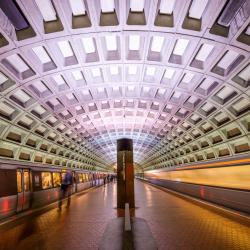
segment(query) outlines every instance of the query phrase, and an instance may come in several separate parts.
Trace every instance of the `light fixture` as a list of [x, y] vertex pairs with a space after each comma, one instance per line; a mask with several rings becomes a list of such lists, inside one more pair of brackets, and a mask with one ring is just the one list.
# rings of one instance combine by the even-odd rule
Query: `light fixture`
[[130, 35], [129, 38], [129, 50], [134, 50], [138, 51], [140, 48], [140, 36], [138, 35]]
[[42, 0], [44, 1], [39, 0], [35, 0], [36, 3], [38, 7], [45, 22], [48, 22], [57, 20], [56, 12], [51, 2], [51, 0]]
[[68, 57], [74, 56], [74, 54], [70, 44], [69, 41], [61, 41], [57, 42], [57, 43], [61, 52], [63, 56], [63, 57], [67, 58]]
[[83, 0], [69, 0], [69, 1], [71, 8], [72, 12], [74, 16], [85, 15], [86, 11], [85, 5]]
[[164, 41], [164, 37], [160, 36], [153, 36], [151, 46], [151, 51], [157, 52], [161, 52], [163, 45]]
[[117, 49], [117, 40], [116, 36], [112, 35], [108, 35], [106, 36], [105, 37], [106, 47], [108, 51], [116, 51]]
[[228, 50], [224, 55], [217, 65], [217, 66], [221, 68], [226, 69], [236, 60], [239, 55], [239, 53], [235, 51], [231, 50]]
[[182, 56], [184, 54], [187, 47], [189, 43], [189, 40], [185, 39], [178, 39], [175, 45], [174, 49], [173, 54], [176, 55]]
[[209, 0], [193, 0], [189, 10], [189, 17], [196, 19], [201, 19], [203, 13], [207, 5], [208, 1]]
[[39, 59], [42, 64], [44, 64], [52, 61], [51, 60], [51, 59], [46, 51], [43, 46], [38, 46], [31, 49], [33, 50], [33, 51]]
[[204, 62], [208, 57], [213, 50], [214, 49], [214, 45], [208, 44], [203, 44], [199, 50], [195, 58], [196, 60]]
[[30, 69], [29, 68], [28, 66], [21, 57], [17, 54], [14, 54], [9, 56], [6, 59], [17, 71], [21, 73], [26, 71]]
[[81, 38], [82, 43], [85, 51], [87, 54], [90, 53], [94, 53], [95, 51], [95, 45], [93, 39], [94, 38], [88, 37], [83, 37], [85, 38]]
[[173, 11], [175, 3], [176, 0], [161, 0], [159, 9], [161, 14], [164, 14], [171, 15]]

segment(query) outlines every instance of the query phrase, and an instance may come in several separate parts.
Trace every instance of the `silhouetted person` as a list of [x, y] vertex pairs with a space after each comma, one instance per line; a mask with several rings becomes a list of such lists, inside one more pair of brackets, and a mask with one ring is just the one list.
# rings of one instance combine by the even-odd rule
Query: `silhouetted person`
[[67, 195], [68, 199], [67, 202], [67, 206], [70, 206], [71, 198], [71, 188], [73, 183], [73, 179], [71, 171], [68, 170], [65, 175], [62, 181], [61, 186], [60, 198], [58, 206], [60, 210], [62, 205], [62, 201]]

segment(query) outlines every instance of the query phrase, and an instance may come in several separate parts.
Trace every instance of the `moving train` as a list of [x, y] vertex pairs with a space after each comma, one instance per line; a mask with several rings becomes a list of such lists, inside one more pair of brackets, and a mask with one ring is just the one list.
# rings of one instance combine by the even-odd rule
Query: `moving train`
[[168, 189], [176, 191], [185, 194], [210, 202], [229, 208], [250, 214], [250, 157], [239, 157], [237, 158], [233, 158], [226, 160], [217, 160], [206, 163], [201, 163], [193, 165], [189, 165], [178, 168], [169, 169], [169, 168], [158, 169], [142, 173], [138, 173], [137, 177], [153, 184], [165, 187]]
[[[49, 204], [58, 200], [60, 195], [60, 188], [63, 177], [66, 174], [67, 168], [63, 168], [48, 166], [41, 166], [34, 164], [29, 164], [13, 162], [0, 162], [0, 220], [28, 209], [40, 207]], [[79, 192], [94, 186], [102, 185], [107, 174], [104, 172], [88, 171], [77, 169], [71, 169], [73, 178], [72, 193]]]

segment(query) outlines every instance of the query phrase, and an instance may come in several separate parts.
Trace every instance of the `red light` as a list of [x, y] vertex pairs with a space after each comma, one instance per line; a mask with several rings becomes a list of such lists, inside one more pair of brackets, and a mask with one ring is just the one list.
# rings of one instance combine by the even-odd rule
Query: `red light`
[[200, 194], [203, 199], [205, 195], [205, 192], [204, 187], [200, 187]]
[[7, 212], [9, 209], [9, 201], [8, 200], [4, 200], [3, 205], [2, 209], [3, 207], [2, 211], [3, 209], [3, 212]]

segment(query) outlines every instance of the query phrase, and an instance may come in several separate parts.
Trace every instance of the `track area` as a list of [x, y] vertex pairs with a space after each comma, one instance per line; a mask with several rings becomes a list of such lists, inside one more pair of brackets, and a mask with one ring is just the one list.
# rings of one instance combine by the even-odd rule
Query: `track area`
[[[194, 203], [158, 189], [141, 181], [135, 181], [136, 205], [135, 216], [146, 219], [156, 240], [160, 250], [181, 249], [190, 250], [197, 249], [201, 250], [243, 249], [247, 250], [250, 249], [250, 227], [220, 214], [199, 206]], [[27, 250], [31, 249], [38, 250], [76, 249], [83, 250], [96, 249], [109, 219], [117, 217], [116, 206], [116, 184], [111, 183], [103, 187], [103, 186], [90, 191], [73, 199], [70, 208], [63, 207], [61, 212], [56, 209], [53, 209], [41, 215], [34, 217], [28, 217], [27, 220], [16, 223], [4, 230], [0, 228], [0, 250]]]

